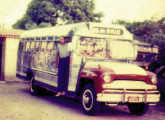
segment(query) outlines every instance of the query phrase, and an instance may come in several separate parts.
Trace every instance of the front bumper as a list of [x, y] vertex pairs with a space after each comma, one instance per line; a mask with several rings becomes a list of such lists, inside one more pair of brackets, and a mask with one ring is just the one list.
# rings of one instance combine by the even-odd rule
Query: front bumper
[[155, 103], [159, 102], [160, 98], [160, 94], [159, 91], [143, 90], [127, 90], [125, 89], [121, 90], [111, 89], [107, 89], [109, 90], [104, 90], [102, 93], [98, 93], [97, 96], [97, 100], [98, 102], [115, 103]]

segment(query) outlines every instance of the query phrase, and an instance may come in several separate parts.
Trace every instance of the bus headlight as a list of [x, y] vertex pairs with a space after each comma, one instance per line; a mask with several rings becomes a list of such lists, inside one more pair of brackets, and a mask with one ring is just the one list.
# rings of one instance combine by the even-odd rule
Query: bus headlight
[[110, 75], [105, 75], [104, 74], [103, 79], [105, 82], [110, 82], [111, 80], [111, 79]]
[[156, 75], [153, 75], [151, 79], [151, 81], [153, 84], [157, 83], [157, 79]]

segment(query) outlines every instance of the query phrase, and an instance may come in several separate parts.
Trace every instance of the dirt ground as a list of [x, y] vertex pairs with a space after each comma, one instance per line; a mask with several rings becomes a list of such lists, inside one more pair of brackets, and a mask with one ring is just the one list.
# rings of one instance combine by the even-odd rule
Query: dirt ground
[[52, 95], [44, 96], [34, 96], [30, 94], [29, 89], [29, 84], [30, 83], [21, 81], [13, 82], [5, 82], [1, 81], [0, 84], [0, 120], [88, 120], [140, 120], [164, 120], [165, 118], [165, 99], [160, 102], [155, 106], [151, 106], [146, 114], [142, 116], [138, 116], [131, 114], [130, 113], [126, 105], [122, 106], [112, 107], [104, 107], [102, 108], [100, 113], [99, 113], [95, 116], [91, 116], [85, 115], [82, 111], [80, 102], [78, 102], [73, 99], [64, 97], [60, 97], [56, 98], [56, 97]]

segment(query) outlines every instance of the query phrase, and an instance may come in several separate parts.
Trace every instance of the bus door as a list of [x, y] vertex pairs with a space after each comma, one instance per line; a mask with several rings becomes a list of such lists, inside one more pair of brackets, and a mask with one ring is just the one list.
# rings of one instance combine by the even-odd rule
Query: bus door
[[78, 76], [83, 64], [83, 57], [78, 54], [77, 55], [78, 50], [77, 47], [77, 43], [81, 42], [80, 41], [80, 37], [75, 36], [72, 38], [72, 42], [69, 46], [69, 43], [68, 46], [71, 52], [70, 61], [69, 77], [68, 91], [73, 91], [73, 93], [76, 89], [77, 82], [78, 80]]

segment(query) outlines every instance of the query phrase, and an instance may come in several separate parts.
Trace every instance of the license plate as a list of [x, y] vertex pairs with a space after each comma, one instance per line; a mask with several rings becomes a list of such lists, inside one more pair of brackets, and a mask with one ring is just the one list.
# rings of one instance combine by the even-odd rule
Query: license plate
[[139, 97], [137, 96], [132, 96], [128, 97], [128, 102], [139, 102]]

